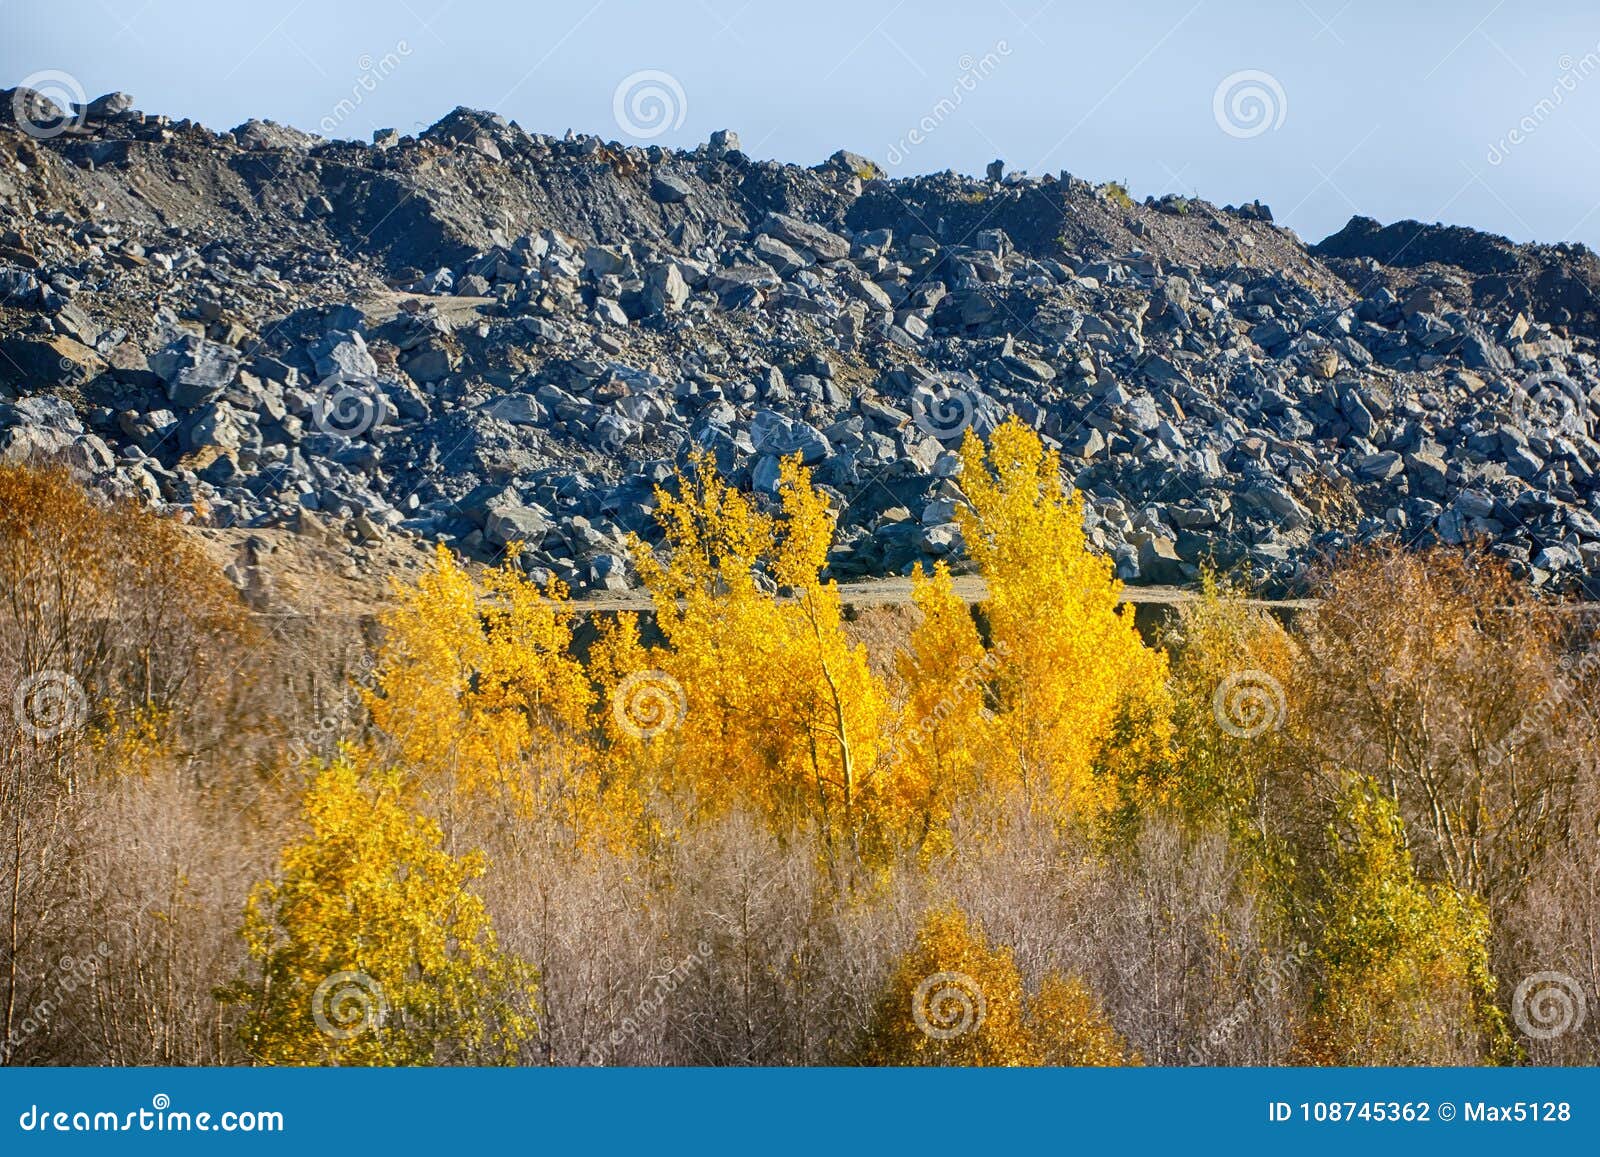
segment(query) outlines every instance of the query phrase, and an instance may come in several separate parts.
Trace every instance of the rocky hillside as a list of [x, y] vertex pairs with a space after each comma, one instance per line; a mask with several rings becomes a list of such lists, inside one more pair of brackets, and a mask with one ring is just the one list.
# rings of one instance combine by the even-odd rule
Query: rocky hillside
[[[841, 151], [814, 168], [751, 160], [730, 131], [689, 152], [531, 133], [495, 115], [459, 109], [416, 137], [381, 131], [371, 144], [322, 140], [260, 121], [224, 133], [139, 112], [119, 93], [77, 110], [42, 108], [34, 93], [0, 95], [0, 459], [64, 460], [113, 491], [135, 493], [206, 525], [332, 532], [357, 568], [407, 535], [490, 559], [512, 538], [527, 543], [526, 563], [589, 591], [627, 588], [626, 532], [651, 533], [652, 490], [696, 444], [752, 490], [771, 490], [779, 455], [801, 453], [842, 509], [835, 575], [893, 575], [964, 550], [952, 515], [963, 501], [954, 446], [1014, 413], [1058, 444], [1096, 542], [1131, 582], [1185, 583], [1209, 560], [1287, 590], [1319, 557], [1356, 541], [1489, 539], [1537, 584], [1575, 593], [1600, 591], [1600, 407], [1596, 257], [1582, 248], [1521, 247], [1471, 230], [1359, 220], [1311, 250], [1258, 203], [1228, 208], [1174, 197], [1135, 203], [1119, 186], [1003, 172], [887, 180], [871, 160]], [[233, 568], [241, 587], [268, 599], [258, 558]]]

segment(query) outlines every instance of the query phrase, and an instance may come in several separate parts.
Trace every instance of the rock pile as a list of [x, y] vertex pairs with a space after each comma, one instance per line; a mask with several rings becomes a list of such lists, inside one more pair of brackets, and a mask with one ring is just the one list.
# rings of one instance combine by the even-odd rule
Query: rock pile
[[[1236, 208], [1171, 197], [1134, 204], [1120, 187], [1003, 172], [887, 180], [869, 160], [843, 151], [813, 169], [751, 160], [730, 131], [689, 152], [532, 134], [497, 116], [459, 109], [415, 138], [381, 131], [371, 144], [323, 140], [261, 121], [224, 133], [140, 113], [119, 93], [74, 111], [64, 131], [38, 134], [27, 94], [0, 93], [0, 138], [0, 460], [62, 460], [106, 486], [220, 525], [340, 524], [353, 552], [387, 535], [412, 534], [488, 558], [519, 540], [526, 565], [586, 590], [630, 584], [626, 534], [652, 534], [653, 490], [695, 446], [750, 490], [772, 492], [780, 456], [800, 453], [841, 510], [836, 576], [894, 574], [964, 553], [954, 514], [964, 500], [955, 446], [1015, 414], [1058, 447], [1093, 541], [1131, 582], [1190, 582], [1209, 561], [1288, 589], [1318, 557], [1360, 541], [1489, 541], [1537, 585], [1600, 594], [1600, 378], [1593, 313], [1573, 306], [1574, 287], [1594, 284], [1595, 258], [1585, 250], [1537, 253], [1458, 229], [1422, 263], [1386, 252], [1386, 233], [1359, 223], [1309, 251], [1258, 202]], [[1487, 251], [1546, 271], [1518, 281]]]

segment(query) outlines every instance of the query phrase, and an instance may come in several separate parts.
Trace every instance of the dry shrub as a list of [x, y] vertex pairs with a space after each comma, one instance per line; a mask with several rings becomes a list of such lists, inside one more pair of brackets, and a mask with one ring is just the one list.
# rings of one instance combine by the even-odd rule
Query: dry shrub
[[1420, 873], [1497, 904], [1512, 897], [1549, 840], [1565, 832], [1571, 815], [1575, 744], [1584, 742], [1572, 725], [1572, 688], [1562, 682], [1562, 619], [1492, 556], [1439, 549], [1413, 555], [1392, 548], [1357, 552], [1325, 576], [1323, 604], [1298, 631], [1303, 652], [1292, 683], [1290, 726], [1306, 769], [1317, 773], [1330, 800], [1346, 771], [1371, 778], [1399, 803]]
[[1511, 1010], [1518, 1029], [1517, 1011], [1537, 1034], [1518, 1034], [1530, 1061], [1541, 1064], [1582, 1065], [1600, 1063], [1600, 773], [1593, 753], [1600, 749], [1594, 713], [1600, 705], [1600, 689], [1593, 683], [1593, 670], [1600, 665], [1600, 650], [1590, 649], [1574, 653], [1569, 676], [1591, 680], [1572, 699], [1567, 726], [1582, 729], [1587, 740], [1573, 747], [1573, 770], [1577, 780], [1566, 830], [1551, 838], [1513, 903], [1495, 910], [1495, 968], [1501, 980], [1502, 1003]]
[[1079, 953], [1093, 954], [1078, 970], [1103, 998], [1116, 1025], [1149, 1064], [1273, 1064], [1285, 1060], [1295, 1027], [1304, 952], [1262, 907], [1243, 860], [1219, 831], [1194, 831], [1159, 817], [1145, 824], [1133, 849], [1115, 858], [1092, 892], [1077, 900]]
[[[212, 767], [238, 717], [235, 675], [251, 633], [233, 590], [173, 524], [135, 506], [107, 504], [59, 470], [40, 471], [0, 466], [0, 770], [0, 821], [4, 826], [7, 923], [0, 935], [0, 1009], [6, 1054], [20, 1056], [48, 1046], [48, 1057], [172, 1060], [204, 1056], [182, 1004], [206, 1005], [208, 988], [189, 987], [208, 958], [186, 943], [179, 966], [160, 952], [113, 955], [151, 920], [103, 903], [103, 889], [118, 882], [143, 905], [172, 900], [166, 931], [168, 945], [176, 945], [177, 909], [228, 874], [216, 860], [229, 854], [223, 834], [208, 823], [183, 824], [185, 800], [172, 787], [179, 768]], [[86, 1018], [88, 995], [104, 1000], [111, 974], [140, 988], [125, 1007], [110, 1005], [93, 1037], [69, 1018], [59, 992], [71, 988], [73, 1012]], [[147, 858], [159, 846], [174, 850], [196, 867], [170, 878]], [[118, 787], [115, 778], [129, 772], [161, 777], [159, 785]], [[147, 969], [159, 967], [165, 992], [154, 1006]], [[169, 807], [146, 811], [147, 796], [164, 793]], [[77, 976], [82, 961], [94, 961], [94, 976]]]
[[[0, 466], [0, 668], [14, 681], [8, 692], [33, 679], [42, 697], [80, 699], [81, 723], [92, 732], [111, 733], [144, 727], [175, 749], [196, 755], [217, 745], [219, 732], [236, 719], [231, 696], [254, 632], [235, 592], [176, 524], [132, 503], [110, 504], [76, 484], [65, 471]], [[41, 697], [31, 714], [40, 718], [50, 705]]]
[[[1539, 598], [1492, 557], [1447, 550], [1410, 553], [1382, 547], [1345, 556], [1321, 576], [1322, 604], [1283, 632], [1229, 591], [1203, 600], [1181, 617], [1174, 670], [1183, 756], [1176, 762], [1171, 797], [1192, 821], [1221, 814], [1281, 925], [1314, 946], [1306, 972], [1311, 1016], [1298, 1056], [1349, 1063], [1463, 1063], [1506, 1055], [1517, 981], [1540, 970], [1561, 970], [1586, 992], [1595, 993], [1594, 815], [1600, 653], [1586, 650], [1584, 629], [1564, 608]], [[1352, 874], [1348, 787], [1353, 777], [1396, 805], [1397, 840], [1393, 870]], [[1280, 720], [1248, 735], [1230, 734], [1212, 688], [1251, 671], [1261, 705], [1279, 694]], [[1518, 1033], [1530, 1056], [1541, 1059], [1594, 1057], [1594, 1039], [1583, 1030], [1546, 1042]], [[1365, 929], [1356, 942], [1328, 938], [1353, 922]]]
[[1021, 812], [1005, 817], [999, 828], [969, 821], [950, 856], [931, 868], [926, 894], [955, 901], [993, 942], [1011, 947], [1028, 993], [1039, 993], [1053, 975], [1077, 977], [1097, 999], [1110, 1025], [1147, 1064], [1265, 1064], [1283, 1061], [1292, 1045], [1301, 952], [1283, 940], [1258, 900], [1243, 859], [1219, 830], [1196, 830], [1168, 815], [1151, 815], [1127, 844], [1104, 849], [1082, 833], [1067, 833]]

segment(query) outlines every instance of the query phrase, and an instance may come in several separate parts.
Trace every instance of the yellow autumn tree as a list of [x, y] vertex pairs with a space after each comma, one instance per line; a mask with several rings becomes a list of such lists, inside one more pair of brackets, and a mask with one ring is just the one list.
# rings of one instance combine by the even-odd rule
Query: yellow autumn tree
[[960, 909], [952, 905], [930, 911], [918, 932], [915, 944], [898, 962], [878, 1002], [866, 1034], [860, 1058], [863, 1064], [897, 1066], [1024, 1066], [1038, 1064], [1038, 1055], [1026, 1024], [1022, 981], [1009, 947], [991, 946]]
[[903, 812], [914, 819], [916, 835], [930, 851], [948, 844], [947, 820], [956, 801], [976, 786], [989, 741], [991, 717], [987, 707], [987, 686], [998, 660], [985, 650], [967, 604], [954, 590], [948, 567], [941, 561], [930, 576], [917, 572], [913, 577], [912, 600], [922, 617], [910, 636], [909, 649], [897, 657], [902, 697], [898, 727], [887, 755], [895, 766], [893, 785]]
[[863, 1064], [901, 1066], [1115, 1066], [1139, 1062], [1106, 1018], [1091, 990], [1076, 976], [1054, 973], [1046, 977], [1037, 995], [1029, 999], [1010, 948], [991, 945], [957, 906], [949, 905], [928, 912], [913, 947], [900, 958], [876, 1006], [858, 1056]]
[[555, 579], [542, 591], [511, 560], [475, 579], [440, 545], [430, 568], [410, 587], [396, 585], [396, 605], [382, 617], [384, 631], [373, 686], [363, 694], [381, 738], [370, 754], [375, 763], [407, 769], [431, 789], [500, 800], [522, 817], [537, 815], [559, 820], [581, 839], [597, 830], [612, 830], [634, 813], [630, 794], [598, 773], [589, 732], [594, 693], [584, 667], [571, 653], [573, 612], [566, 589]]
[[678, 728], [684, 708], [680, 688], [662, 673], [652, 669], [652, 653], [640, 640], [637, 615], [621, 614], [602, 620], [586, 655], [586, 671], [598, 694], [592, 709], [592, 727], [601, 774], [606, 783], [638, 783], [670, 795], [676, 784], [670, 741], [655, 742], [656, 737]]
[[1511, 1059], [1514, 1048], [1502, 1015], [1493, 1002], [1495, 984], [1488, 962], [1488, 917], [1482, 903], [1445, 884], [1427, 884], [1416, 878], [1399, 809], [1370, 778], [1352, 777], [1339, 797], [1328, 835], [1333, 855], [1323, 874], [1314, 913], [1321, 930], [1313, 956], [1318, 970], [1309, 1022], [1299, 1048], [1302, 1062], [1345, 1065], [1458, 1064]]
[[1031, 799], [1060, 818], [1095, 819], [1116, 805], [1148, 766], [1167, 755], [1172, 732], [1164, 655], [1141, 642], [1130, 611], [1119, 610], [1120, 584], [1114, 580], [1111, 561], [1088, 550], [1080, 498], [1064, 491], [1057, 454], [1047, 453], [1035, 433], [1013, 417], [993, 432], [987, 450], [970, 430], [962, 446], [962, 487], [972, 507], [957, 514], [969, 552], [988, 582], [989, 596], [984, 608], [999, 661], [995, 684], [1000, 712], [990, 766], [996, 773], [1020, 783]]
[[[1172, 671], [1175, 728], [1181, 753], [1156, 785], [1157, 796], [1193, 825], [1221, 824], [1275, 902], [1288, 903], [1293, 885], [1293, 835], [1309, 828], [1313, 838], [1320, 838], [1322, 814], [1311, 807], [1300, 760], [1288, 750], [1295, 720], [1291, 701], [1296, 650], [1292, 637], [1269, 611], [1251, 603], [1237, 587], [1225, 585], [1211, 572], [1204, 574], [1199, 598], [1181, 607], [1168, 643], [1176, 654]], [[1309, 810], [1310, 819], [1294, 814]]]
[[1077, 976], [1056, 973], [1046, 977], [1037, 996], [1030, 1002], [1027, 1011], [1027, 1024], [1040, 1064], [1052, 1066], [1111, 1067], [1141, 1064], [1140, 1055], [1131, 1049], [1107, 1018], [1092, 990]]
[[402, 776], [384, 771], [364, 777], [347, 761], [319, 770], [304, 795], [303, 818], [310, 832], [282, 852], [277, 877], [257, 885], [248, 902], [242, 929], [247, 949], [258, 970], [218, 993], [224, 1001], [244, 1006], [240, 1039], [251, 1057], [265, 1064], [397, 1065], [511, 1062], [535, 1029], [536, 974], [529, 964], [499, 950], [488, 914], [469, 884], [485, 870], [481, 855], [453, 856], [444, 850], [438, 826], [406, 806]]
[[781, 828], [815, 824], [831, 859], [847, 848], [859, 853], [881, 844], [899, 823], [883, 780], [882, 738], [890, 712], [884, 688], [869, 666], [864, 647], [851, 644], [843, 631], [838, 586], [821, 580], [834, 518], [796, 456], [782, 463], [776, 512], [768, 513], [718, 477], [709, 456], [700, 456], [679, 474], [675, 491], [657, 490], [657, 518], [665, 533], [664, 561], [635, 541], [637, 569], [651, 593], [665, 646], [632, 653], [632, 662], [649, 665], [616, 679], [614, 711], [624, 732], [670, 746], [679, 781], [712, 809], [747, 802]]

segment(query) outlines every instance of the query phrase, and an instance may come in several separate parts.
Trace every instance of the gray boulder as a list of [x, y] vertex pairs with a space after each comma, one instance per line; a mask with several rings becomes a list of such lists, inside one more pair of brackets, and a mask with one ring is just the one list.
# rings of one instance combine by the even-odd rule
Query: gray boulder
[[194, 409], [216, 400], [235, 381], [242, 357], [237, 349], [191, 335], [187, 335], [173, 342], [149, 359], [151, 370], [164, 382], [169, 401], [182, 409]]

